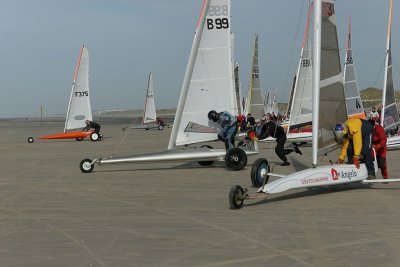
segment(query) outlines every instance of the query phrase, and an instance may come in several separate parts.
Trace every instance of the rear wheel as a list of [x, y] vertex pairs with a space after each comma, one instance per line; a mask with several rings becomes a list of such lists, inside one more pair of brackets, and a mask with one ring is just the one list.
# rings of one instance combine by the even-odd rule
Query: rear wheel
[[269, 177], [268, 172], [270, 172], [270, 168], [269, 164], [267, 160], [262, 158], [258, 158], [253, 164], [251, 172], [251, 181], [253, 186], [256, 187], [260, 187], [264, 185], [268, 182]]
[[240, 170], [244, 168], [246, 166], [247, 162], [247, 156], [245, 152], [241, 149], [236, 147], [237, 148], [232, 148], [227, 151], [226, 153], [225, 160], [227, 167], [232, 169], [235, 170]]
[[[215, 162], [213, 161], [198, 161], [199, 165], [204, 166], [209, 166], [213, 164]], [[204, 145], [200, 147], [203, 148], [213, 149], [213, 147], [209, 145]]]
[[158, 128], [158, 130], [163, 130], [163, 126], [159, 125]]
[[27, 139], [28, 143], [33, 143], [34, 142], [34, 138], [32, 137], [30, 137]]
[[126, 131], [128, 129], [125, 127], [121, 129], [123, 130], [121, 131]]
[[92, 172], [94, 168], [94, 164], [91, 164], [92, 160], [88, 159], [85, 159], [80, 162], [80, 170], [84, 173], [88, 173]]
[[229, 198], [230, 208], [233, 209], [239, 209], [243, 206], [244, 198], [244, 189], [239, 185], [234, 185], [230, 190], [229, 194]]
[[98, 141], [100, 137], [98, 133], [94, 132], [92, 133], [91, 133], [90, 137], [91, 141]]

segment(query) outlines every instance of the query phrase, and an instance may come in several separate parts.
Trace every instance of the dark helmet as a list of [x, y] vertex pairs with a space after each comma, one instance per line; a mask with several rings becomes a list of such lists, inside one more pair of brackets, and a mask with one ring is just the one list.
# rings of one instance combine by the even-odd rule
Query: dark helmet
[[209, 120], [213, 120], [211, 121], [217, 122], [219, 118], [219, 114], [214, 110], [212, 110], [208, 112], [208, 116]]

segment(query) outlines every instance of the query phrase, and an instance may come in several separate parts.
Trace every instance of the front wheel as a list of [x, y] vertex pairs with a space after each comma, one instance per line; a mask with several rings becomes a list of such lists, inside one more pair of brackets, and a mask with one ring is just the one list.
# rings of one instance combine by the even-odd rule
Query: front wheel
[[28, 143], [33, 143], [34, 142], [34, 138], [32, 137], [30, 137], [27, 139]]
[[232, 169], [235, 170], [240, 170], [244, 168], [246, 166], [247, 162], [247, 154], [241, 149], [236, 147], [229, 149], [226, 153], [225, 160], [227, 167]]
[[90, 137], [91, 141], [98, 141], [100, 137], [98, 133], [94, 132], [92, 133], [91, 133]]
[[163, 126], [159, 125], [158, 128], [158, 130], [163, 130]]
[[77, 141], [83, 141], [84, 138], [76, 138]]
[[235, 185], [230, 189], [229, 196], [229, 200], [230, 208], [233, 209], [239, 209], [243, 206], [244, 198], [244, 189], [239, 185]]
[[258, 158], [253, 164], [251, 172], [251, 181], [253, 186], [256, 187], [260, 187], [264, 185], [268, 182], [269, 177], [268, 173], [270, 172], [270, 168], [269, 164], [267, 160], [262, 158]]
[[94, 167], [94, 164], [92, 164], [92, 160], [88, 159], [85, 159], [80, 162], [80, 168], [81, 172], [85, 173], [89, 173], [93, 171]]

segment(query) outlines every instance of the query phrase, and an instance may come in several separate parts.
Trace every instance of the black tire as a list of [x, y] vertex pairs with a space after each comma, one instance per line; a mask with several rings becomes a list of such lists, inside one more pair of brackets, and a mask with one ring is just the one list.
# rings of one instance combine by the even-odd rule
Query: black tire
[[238, 209], [242, 208], [244, 200], [244, 192], [243, 188], [239, 185], [235, 185], [230, 189], [229, 196], [229, 200], [230, 208], [233, 209]]
[[121, 131], [126, 131], [128, 129], [125, 127], [121, 129], [123, 130]]
[[91, 164], [92, 160], [88, 159], [83, 159], [80, 163], [79, 165], [81, 172], [85, 173], [89, 173], [93, 171], [94, 167], [94, 164]]
[[92, 141], [98, 141], [100, 139], [100, 135], [98, 133], [94, 132], [92, 134], [91, 132], [90, 139]]
[[158, 128], [158, 130], [163, 130], [163, 126], [159, 125]]
[[225, 160], [227, 167], [236, 171], [236, 170], [240, 170], [244, 168], [246, 166], [247, 162], [247, 155], [242, 149], [238, 148], [230, 148], [226, 153]]
[[[199, 165], [204, 166], [209, 166], [213, 164], [215, 162], [213, 161], [198, 161]], [[206, 148], [213, 149], [213, 147], [209, 145], [204, 145], [199, 148], [204, 148], [204, 147]]]
[[76, 138], [77, 141], [83, 141], [84, 138]]
[[27, 139], [28, 143], [33, 143], [34, 142], [34, 138], [32, 137], [30, 137]]
[[258, 158], [253, 164], [251, 172], [251, 181], [253, 186], [256, 187], [260, 187], [264, 185], [268, 182], [269, 176], [267, 173], [270, 172], [270, 168], [269, 163], [266, 159], [262, 158]]

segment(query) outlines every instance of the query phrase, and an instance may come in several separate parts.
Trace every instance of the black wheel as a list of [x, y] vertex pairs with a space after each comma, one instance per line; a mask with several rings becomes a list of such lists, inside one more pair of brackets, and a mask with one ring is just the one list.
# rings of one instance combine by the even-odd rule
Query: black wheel
[[227, 167], [232, 169], [235, 170], [240, 170], [244, 168], [246, 166], [247, 162], [247, 156], [245, 152], [242, 149], [238, 148], [230, 148], [226, 153], [225, 160]]
[[100, 138], [99, 134], [95, 132], [93, 132], [90, 136], [91, 141], [98, 141]]
[[[199, 165], [204, 166], [209, 166], [213, 164], [215, 162], [213, 161], [198, 161]], [[204, 148], [213, 149], [213, 147], [209, 145], [204, 145], [199, 148]]]
[[267, 183], [267, 182], [269, 178], [268, 172], [270, 172], [270, 168], [269, 164], [267, 160], [262, 158], [258, 158], [253, 164], [251, 172], [251, 181], [253, 186], [256, 187], [260, 187]]
[[126, 131], [128, 129], [125, 127], [121, 129], [123, 130], [121, 131]]
[[84, 138], [76, 138], [77, 141], [83, 141]]
[[28, 143], [33, 143], [34, 142], [34, 138], [32, 137], [30, 137], [27, 139]]
[[80, 163], [80, 170], [84, 173], [88, 173], [92, 172], [94, 168], [94, 164], [91, 164], [92, 160], [88, 159], [83, 159]]
[[229, 196], [229, 200], [230, 208], [233, 209], [239, 209], [243, 206], [244, 198], [244, 192], [243, 188], [239, 185], [235, 185], [230, 189]]
[[163, 126], [159, 125], [158, 128], [158, 130], [163, 130]]

